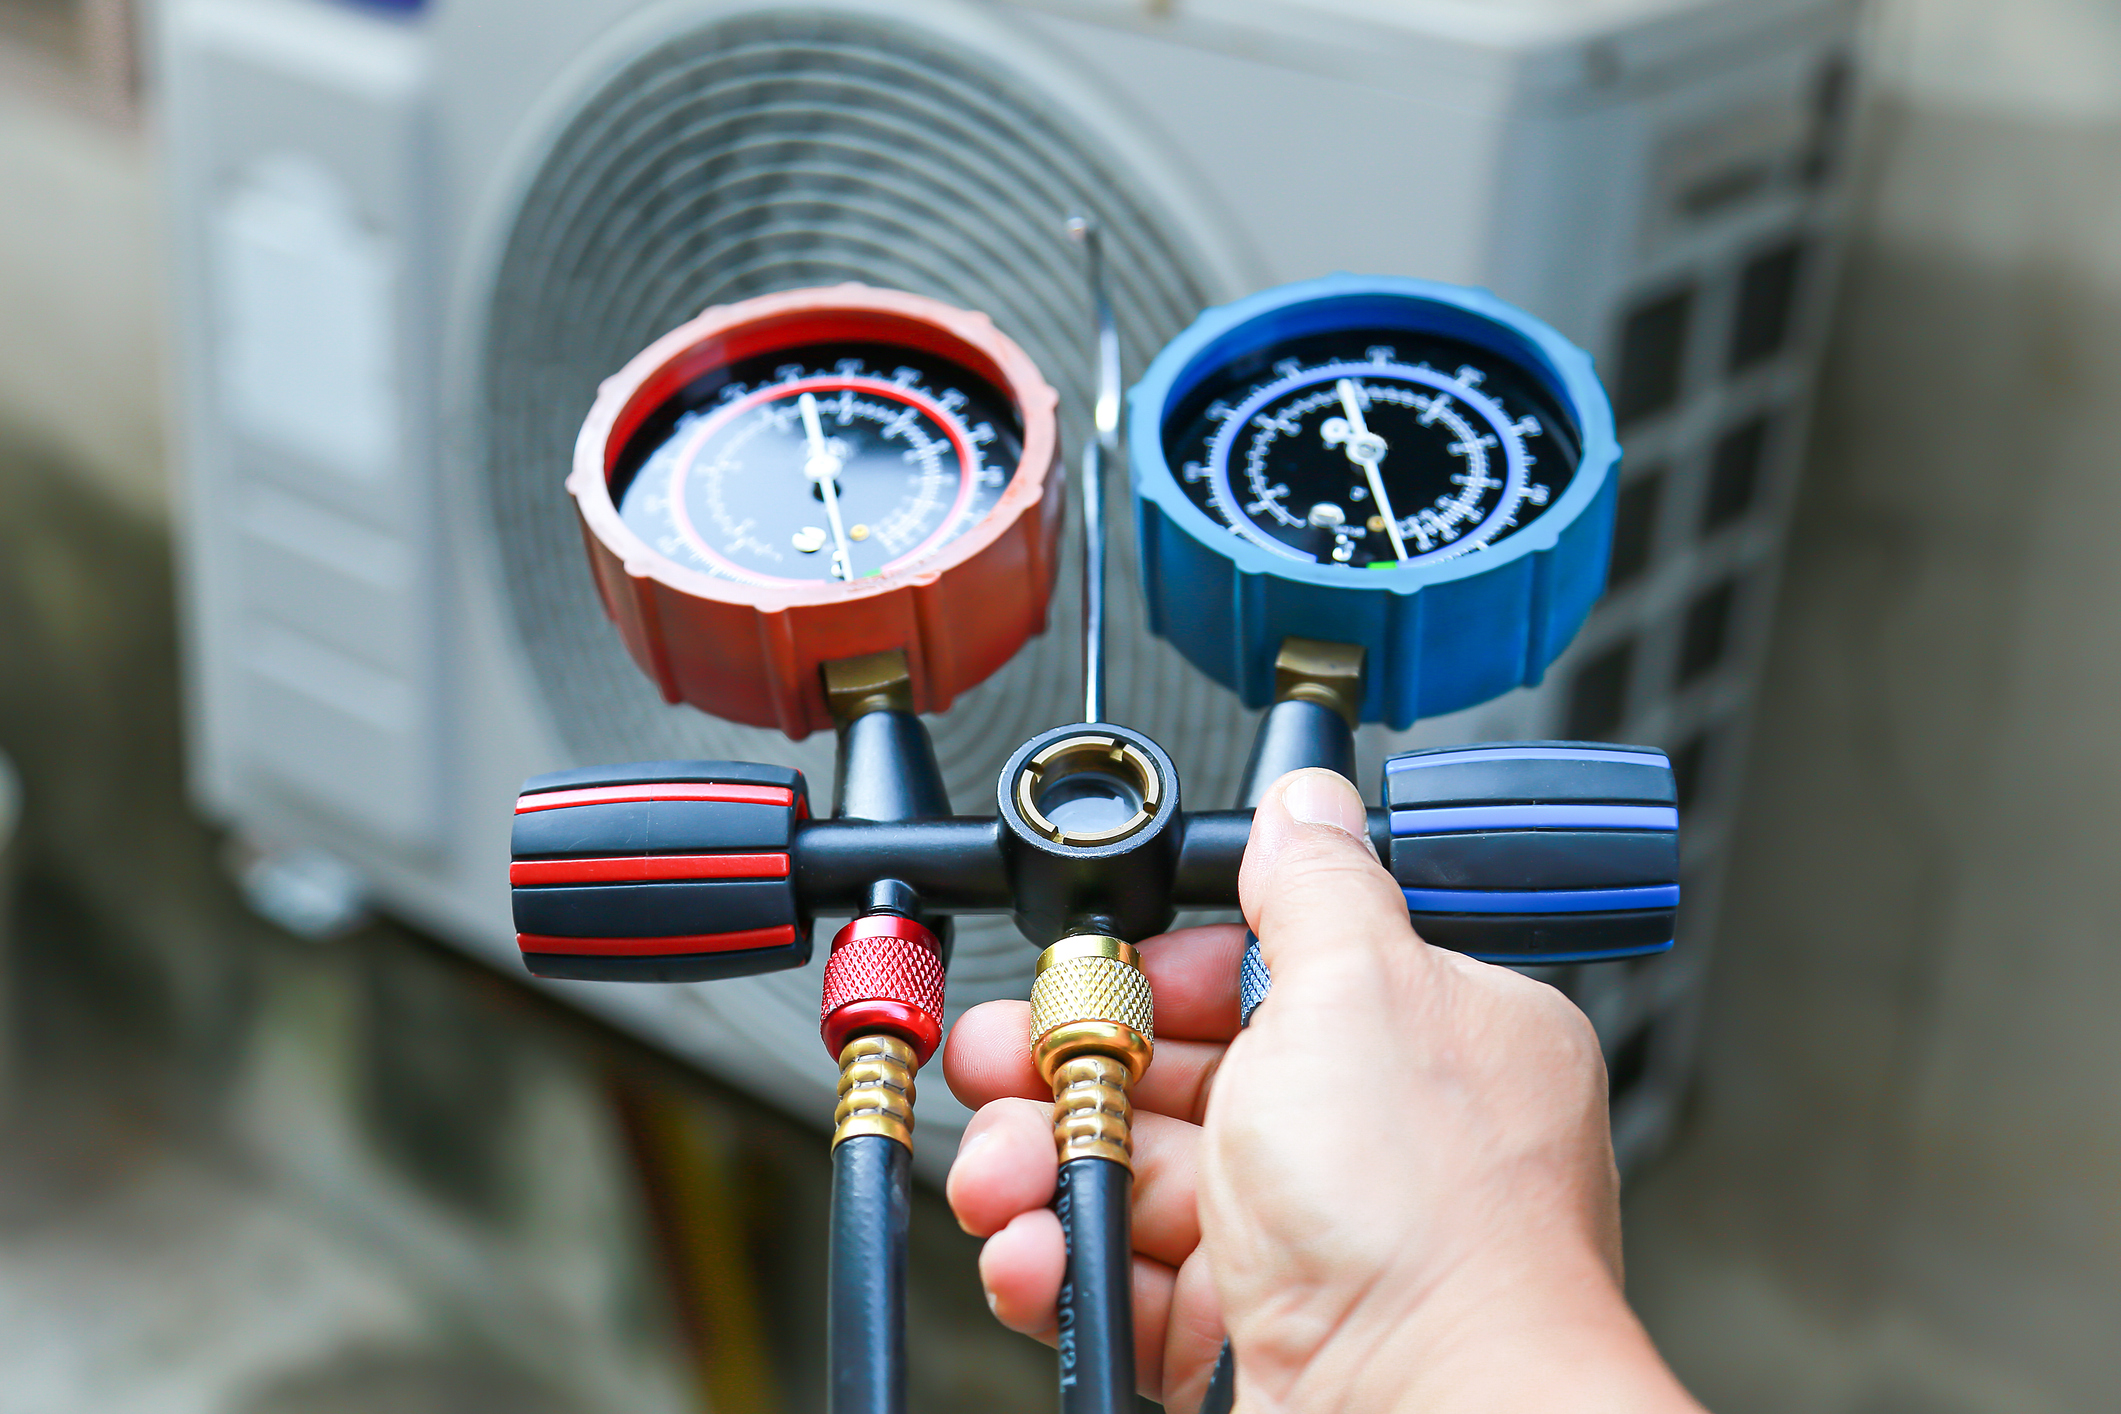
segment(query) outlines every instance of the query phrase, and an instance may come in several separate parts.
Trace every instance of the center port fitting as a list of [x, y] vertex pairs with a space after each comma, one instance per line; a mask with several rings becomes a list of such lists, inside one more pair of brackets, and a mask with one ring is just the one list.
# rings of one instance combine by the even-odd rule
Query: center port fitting
[[1078, 933], [1061, 939], [1040, 953], [1031, 996], [1031, 1039], [1034, 1063], [1055, 1094], [1053, 1125], [1059, 1162], [1088, 1157], [1104, 1158], [1131, 1168], [1131, 1085], [1141, 1079], [1153, 1057], [1153, 997], [1136, 949], [1114, 936]]
[[995, 779], [995, 802], [1005, 877], [1017, 928], [1038, 947], [1079, 933], [1144, 938], [1166, 931], [1173, 919], [1172, 895], [1183, 834], [1180, 778], [1168, 754], [1146, 735], [1122, 725], [1076, 723], [1048, 729], [1018, 747]]
[[1132, 742], [1112, 734], [1089, 730], [1051, 742], [1023, 762], [1014, 782], [1015, 802], [1025, 821], [1037, 832], [1057, 844], [1087, 848], [1115, 843], [1138, 833], [1155, 818], [1163, 791], [1160, 772], [1147, 754]]

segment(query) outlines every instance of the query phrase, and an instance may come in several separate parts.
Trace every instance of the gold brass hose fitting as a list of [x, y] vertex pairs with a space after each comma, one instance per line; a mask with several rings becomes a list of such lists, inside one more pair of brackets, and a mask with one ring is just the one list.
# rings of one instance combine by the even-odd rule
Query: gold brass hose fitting
[[1340, 715], [1353, 728], [1358, 726], [1365, 650], [1358, 646], [1293, 637], [1284, 638], [1275, 661], [1276, 684], [1275, 701], [1298, 700], [1310, 701]]
[[886, 1136], [910, 1149], [913, 1126], [914, 1076], [919, 1063], [913, 1045], [891, 1034], [878, 1032], [854, 1037], [841, 1051], [833, 1146], [856, 1135], [873, 1134]]
[[914, 705], [909, 665], [902, 649], [892, 650], [825, 662], [820, 669], [830, 713], [841, 727], [860, 716], [876, 711], [891, 710], [912, 712]]
[[1031, 1035], [1034, 1063], [1055, 1093], [1054, 1132], [1060, 1162], [1085, 1157], [1103, 1157], [1131, 1168], [1131, 1103], [1127, 1091], [1147, 1070], [1153, 1053], [1153, 998], [1136, 949], [1120, 939], [1100, 934], [1080, 934], [1061, 939], [1039, 955], [1031, 999]]

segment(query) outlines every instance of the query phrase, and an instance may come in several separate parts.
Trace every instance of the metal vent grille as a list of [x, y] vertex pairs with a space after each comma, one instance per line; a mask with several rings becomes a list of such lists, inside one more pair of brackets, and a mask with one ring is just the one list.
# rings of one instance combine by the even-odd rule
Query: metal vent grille
[[[567, 121], [535, 175], [503, 252], [486, 327], [484, 473], [518, 631], [567, 747], [581, 762], [695, 756], [778, 761], [806, 769], [819, 793], [829, 787], [832, 743], [820, 736], [801, 743], [666, 706], [623, 653], [595, 601], [563, 483], [577, 427], [600, 381], [655, 337], [709, 305], [782, 289], [852, 280], [908, 289], [989, 313], [1059, 387], [1070, 466], [1085, 433], [1087, 309], [1077, 255], [1061, 233], [1066, 213], [1091, 209], [1105, 223], [1124, 347], [1133, 370], [1204, 307], [1208, 284], [1170, 220], [1142, 195], [1143, 182], [1021, 78], [929, 31], [845, 14], [773, 12], [728, 20], [667, 40], [617, 73]], [[1142, 629], [1128, 525], [1114, 525], [1113, 709], [1171, 750], [1193, 803], [1226, 805], [1245, 751], [1247, 714]], [[989, 811], [995, 775], [1019, 741], [1066, 718], [1078, 692], [1071, 564], [1047, 634], [934, 725], [939, 755], [959, 811]], [[951, 973], [953, 1010], [990, 995], [1025, 995], [1032, 954], [1004, 920], [967, 920]], [[815, 1026], [815, 985], [782, 976], [771, 989]]]

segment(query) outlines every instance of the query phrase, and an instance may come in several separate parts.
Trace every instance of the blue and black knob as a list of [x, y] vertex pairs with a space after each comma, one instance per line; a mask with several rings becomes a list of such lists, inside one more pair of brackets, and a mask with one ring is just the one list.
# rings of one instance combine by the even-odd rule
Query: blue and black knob
[[1385, 764], [1383, 794], [1390, 827], [1389, 868], [1404, 891], [1416, 931], [1432, 944], [1494, 962], [1539, 965], [1611, 961], [1659, 953], [1671, 948], [1679, 897], [1677, 796], [1669, 759], [1653, 747], [1542, 741], [1439, 748], [1396, 755]]

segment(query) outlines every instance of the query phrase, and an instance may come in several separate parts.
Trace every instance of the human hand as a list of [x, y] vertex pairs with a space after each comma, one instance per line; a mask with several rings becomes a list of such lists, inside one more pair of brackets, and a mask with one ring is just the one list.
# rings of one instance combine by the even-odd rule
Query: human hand
[[[1156, 999], [1157, 1055], [1135, 1092], [1134, 1306], [1142, 1390], [1178, 1410], [1197, 1408], [1226, 1329], [1237, 1350], [1240, 1403], [1254, 1409], [1698, 1412], [1659, 1360], [1621, 1295], [1618, 1210], [1600, 1054], [1588, 1021], [1557, 991], [1508, 971], [1423, 945], [1412, 933], [1401, 893], [1370, 850], [1359, 795], [1330, 771], [1286, 776], [1259, 806], [1241, 874], [1241, 898], [1275, 980], [1272, 995], [1240, 1034], [1235, 981], [1244, 932], [1234, 926], [1185, 930], [1141, 944]], [[955, 1094], [978, 1109], [949, 1178], [949, 1198], [962, 1226], [986, 1239], [980, 1274], [999, 1320], [1051, 1343], [1063, 1259], [1060, 1225], [1048, 1208], [1056, 1176], [1050, 1093], [1030, 1063], [1026, 1003], [994, 1002], [968, 1012], [949, 1036], [944, 1069]]]

